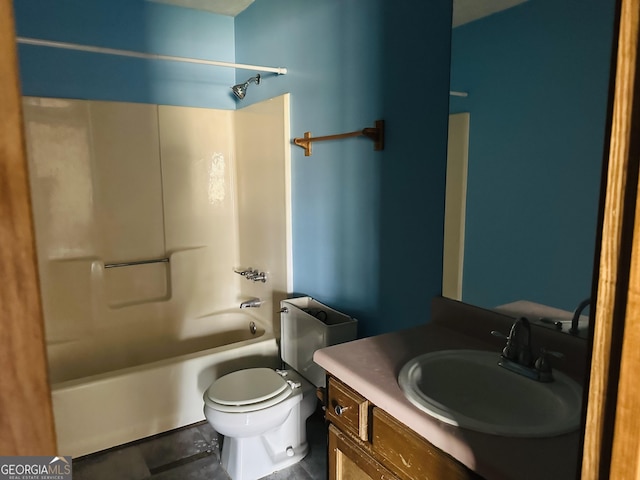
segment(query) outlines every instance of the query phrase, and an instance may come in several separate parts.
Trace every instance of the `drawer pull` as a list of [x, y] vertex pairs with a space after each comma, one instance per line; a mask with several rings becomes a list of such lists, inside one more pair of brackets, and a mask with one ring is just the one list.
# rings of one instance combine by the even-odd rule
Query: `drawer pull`
[[334, 409], [334, 411], [337, 416], [340, 416], [350, 407], [346, 406], [336, 405]]

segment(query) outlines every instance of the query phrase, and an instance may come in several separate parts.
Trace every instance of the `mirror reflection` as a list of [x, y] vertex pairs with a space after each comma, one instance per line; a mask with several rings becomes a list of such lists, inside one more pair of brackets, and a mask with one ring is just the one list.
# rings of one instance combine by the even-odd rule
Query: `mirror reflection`
[[[457, 184], [458, 217], [445, 243], [453, 252], [445, 252], [445, 270], [443, 289], [445, 295], [477, 305], [490, 308], [523, 300], [571, 312], [590, 295], [593, 269], [601, 171], [605, 151], [607, 103], [614, 19], [615, 1], [529, 0], [496, 13], [454, 27], [452, 34], [451, 91], [469, 94], [450, 97], [451, 120], [458, 118], [460, 137], [450, 134], [450, 153], [469, 154], [459, 168]], [[465, 136], [465, 116], [467, 112], [468, 140]], [[448, 196], [447, 209], [453, 204]]]

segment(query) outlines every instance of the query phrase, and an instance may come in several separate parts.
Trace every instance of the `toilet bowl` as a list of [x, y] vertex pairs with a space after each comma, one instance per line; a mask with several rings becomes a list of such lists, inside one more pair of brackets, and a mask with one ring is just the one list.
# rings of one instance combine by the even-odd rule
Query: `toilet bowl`
[[314, 412], [317, 400], [314, 386], [293, 370], [275, 370], [267, 368], [253, 368], [233, 372], [220, 378], [209, 387], [204, 395], [204, 413], [207, 420], [217, 432], [225, 436], [221, 456], [221, 464], [233, 480], [255, 480], [300, 461], [309, 452], [306, 437], [306, 419]]
[[255, 368], [235, 371], [217, 379], [204, 393], [204, 411], [206, 419], [216, 431], [224, 436], [221, 454], [221, 464], [233, 480], [256, 480], [300, 461], [307, 453], [309, 449], [306, 436], [306, 421], [317, 405], [316, 388], [324, 386], [326, 373], [312, 361], [313, 353], [319, 348], [356, 339], [356, 320], [338, 312], [308, 297], [301, 297], [281, 302], [281, 358], [286, 368], [280, 371], [267, 368]]

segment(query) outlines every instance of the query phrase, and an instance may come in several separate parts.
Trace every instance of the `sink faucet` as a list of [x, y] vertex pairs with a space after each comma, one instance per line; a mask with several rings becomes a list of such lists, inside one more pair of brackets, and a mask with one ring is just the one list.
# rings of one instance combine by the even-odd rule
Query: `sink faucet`
[[248, 308], [259, 308], [261, 305], [263, 303], [261, 299], [257, 297], [254, 297], [250, 299], [241, 303], [240, 306], [241, 309]]
[[526, 317], [521, 317], [514, 322], [511, 328], [508, 336], [496, 331], [491, 332], [494, 336], [498, 336], [507, 340], [506, 346], [502, 349], [502, 357], [521, 365], [528, 367], [532, 365], [531, 340], [531, 333], [529, 321]]
[[591, 303], [591, 299], [587, 298], [579, 304], [574, 312], [571, 323], [571, 327], [569, 331], [572, 335], [578, 335], [578, 325], [580, 316], [583, 310]]
[[491, 331], [492, 335], [500, 337], [507, 340], [506, 346], [502, 349], [501, 358], [498, 365], [509, 370], [535, 380], [543, 382], [549, 382], [553, 381], [553, 377], [549, 361], [547, 356], [553, 356], [559, 358], [564, 357], [561, 353], [549, 351], [543, 348], [540, 356], [534, 363], [531, 348], [531, 329], [530, 324], [527, 318], [521, 317], [514, 322], [511, 328], [508, 336], [496, 331]]

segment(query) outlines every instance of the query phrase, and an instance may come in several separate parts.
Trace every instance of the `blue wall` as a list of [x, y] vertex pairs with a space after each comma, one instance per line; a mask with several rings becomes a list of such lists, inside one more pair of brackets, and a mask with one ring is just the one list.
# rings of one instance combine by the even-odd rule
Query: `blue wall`
[[[313, 156], [305, 158], [301, 149], [292, 145], [294, 288], [360, 319], [360, 335], [370, 335], [427, 322], [431, 298], [441, 292], [443, 222], [449, 71], [451, 0], [399, 0], [392, 2], [381, 0], [258, 0], [236, 18], [135, 0], [16, 0], [15, 4], [18, 35], [139, 51], [288, 67], [286, 76], [264, 75], [261, 86], [252, 85], [242, 106], [291, 91], [292, 99], [292, 136], [302, 136], [305, 131], [320, 135], [360, 130], [383, 118], [386, 123], [386, 144], [383, 152], [374, 152], [372, 141], [362, 138], [315, 144]], [[23, 46], [19, 47], [23, 94], [30, 95], [142, 102], [234, 109], [229, 87], [255, 73], [208, 67], [138, 60]], [[406, 85], [416, 86], [415, 92], [407, 92]]]
[[451, 112], [470, 112], [470, 141], [463, 301], [486, 306], [494, 306], [523, 298], [570, 310], [590, 294], [593, 265], [600, 177], [604, 150], [605, 125], [614, 10], [614, 0], [531, 0], [519, 6], [453, 30], [451, 89], [470, 92], [468, 98], [451, 98]]
[[[292, 96], [292, 136], [302, 136], [307, 130], [316, 136], [353, 131], [372, 125], [377, 118], [386, 120], [386, 142], [384, 152], [373, 152], [373, 143], [363, 138], [314, 144], [312, 157], [305, 157], [302, 148], [293, 148], [293, 224], [295, 289], [359, 318], [361, 335], [375, 334], [425, 322], [429, 316], [430, 297], [441, 292], [444, 191], [448, 98], [451, 1], [324, 0], [304, 3], [298, 0], [259, 0], [236, 18], [236, 61], [287, 67], [289, 72], [285, 77], [267, 77], [259, 87], [251, 87], [245, 102], [254, 102], [290, 91]], [[238, 71], [237, 80], [243, 82], [250, 73]], [[406, 84], [416, 86], [415, 92], [406, 92]]]
[[[139, 0], [15, 0], [14, 6], [18, 36], [149, 53], [235, 62], [234, 18]], [[235, 103], [229, 87], [235, 83], [234, 69], [173, 62], [130, 58], [24, 45], [19, 45], [19, 54], [22, 89], [24, 95], [150, 103], [234, 109]]]

